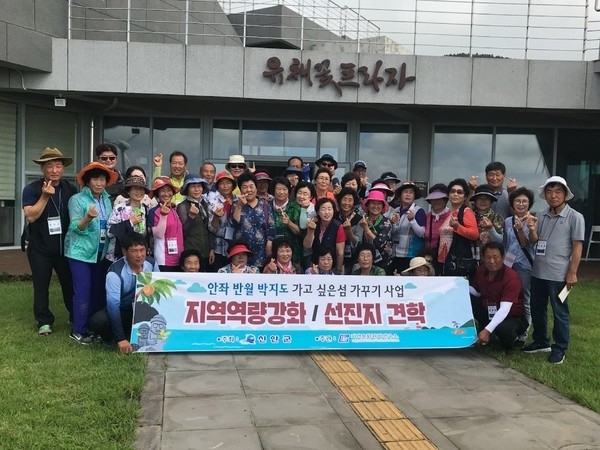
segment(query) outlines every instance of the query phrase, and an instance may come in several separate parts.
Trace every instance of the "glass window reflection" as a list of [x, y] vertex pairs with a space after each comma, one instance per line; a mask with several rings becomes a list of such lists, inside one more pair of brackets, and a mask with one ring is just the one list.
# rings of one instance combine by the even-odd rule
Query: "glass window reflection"
[[358, 159], [364, 160], [368, 166], [368, 170], [367, 175], [371, 181], [379, 177], [383, 172], [390, 171], [394, 172], [400, 179], [405, 180], [408, 178], [409, 131], [409, 125], [389, 124], [360, 124], [360, 131]]
[[187, 166], [189, 173], [198, 173], [202, 158], [201, 152], [200, 123], [199, 119], [161, 118], [155, 118], [153, 122], [153, 154], [163, 153], [163, 174], [168, 176], [168, 156], [174, 151], [182, 151], [188, 158]]
[[212, 158], [226, 158], [230, 155], [236, 154], [240, 154], [240, 120], [213, 120], [212, 141]]
[[308, 157], [313, 157], [316, 155], [317, 143], [317, 123], [306, 123], [243, 121], [242, 140], [242, 154], [249, 155], [287, 157], [293, 156]]
[[332, 155], [338, 162], [345, 161], [347, 160], [347, 124], [338, 123], [322, 123], [320, 126], [320, 150], [319, 155], [328, 154]]
[[104, 125], [104, 132], [103, 141], [114, 143], [119, 149], [119, 163], [116, 168], [123, 170], [132, 165], [138, 165], [144, 168], [145, 172], [150, 176], [153, 168], [152, 161], [152, 156], [150, 153], [150, 126], [148, 118], [123, 117], [104, 117], [103, 121]]

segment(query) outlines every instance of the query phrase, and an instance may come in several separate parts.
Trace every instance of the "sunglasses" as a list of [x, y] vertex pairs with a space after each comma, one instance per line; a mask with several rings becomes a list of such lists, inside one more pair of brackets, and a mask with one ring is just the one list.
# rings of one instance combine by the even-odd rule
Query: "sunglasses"
[[229, 167], [233, 169], [245, 169], [245, 164], [230, 164]]
[[456, 194], [461, 195], [465, 194], [465, 191], [461, 189], [452, 189], [448, 192], [451, 194]]
[[334, 164], [332, 163], [322, 162], [321, 165], [323, 167], [334, 167]]
[[98, 158], [102, 161], [114, 161], [116, 160], [116, 156], [102, 156]]

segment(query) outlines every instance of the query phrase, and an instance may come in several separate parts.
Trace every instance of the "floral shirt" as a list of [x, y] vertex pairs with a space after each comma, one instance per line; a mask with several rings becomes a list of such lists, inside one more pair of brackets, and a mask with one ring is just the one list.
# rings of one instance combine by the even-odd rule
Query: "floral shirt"
[[[235, 272], [238, 273], [248, 273], [252, 274], [256, 273], [260, 273], [259, 269], [257, 267], [249, 265], [246, 265], [242, 271], [243, 272]], [[218, 269], [218, 273], [233, 273], [232, 270], [231, 264], [229, 264], [225, 266]]]
[[257, 204], [253, 207], [248, 204], [243, 205], [241, 209], [240, 221], [238, 223], [232, 216], [231, 221], [235, 229], [235, 239], [241, 239], [248, 245], [253, 254], [249, 259], [249, 264], [261, 267], [265, 267], [267, 261], [266, 246], [268, 241], [272, 242], [275, 238], [275, 227], [272, 209], [270, 204], [264, 199], [258, 199]]
[[[146, 224], [148, 212], [148, 207], [143, 204], [137, 208], [132, 208], [129, 199], [125, 199], [123, 203], [115, 204], [108, 220], [107, 238], [109, 239], [106, 258], [111, 261], [115, 261], [122, 256], [117, 249], [117, 242], [119, 238], [130, 232], [136, 232], [144, 235], [148, 234]], [[131, 225], [130, 218], [138, 214], [142, 214], [142, 221], [135, 225]]]
[[[371, 243], [375, 246], [376, 250], [375, 265], [385, 269], [392, 261], [394, 255], [392, 241], [392, 223], [389, 219], [382, 215], [380, 215], [373, 223], [369, 223], [369, 228], [375, 233], [376, 237]], [[362, 241], [366, 241], [366, 237], [364, 237]]]

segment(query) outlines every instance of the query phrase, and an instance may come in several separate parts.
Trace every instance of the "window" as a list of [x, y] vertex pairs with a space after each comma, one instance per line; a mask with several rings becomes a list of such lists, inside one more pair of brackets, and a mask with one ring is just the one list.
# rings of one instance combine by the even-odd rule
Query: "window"
[[163, 153], [163, 166], [162, 175], [169, 175], [168, 164], [168, 159], [170, 154], [174, 151], [181, 151], [188, 157], [187, 167], [189, 172], [197, 174], [199, 170], [202, 160], [201, 144], [200, 137], [200, 119], [155, 118], [153, 122], [153, 155]]
[[294, 123], [288, 122], [273, 122], [243, 121], [242, 140], [242, 154], [246, 155], [269, 156], [288, 158], [291, 156], [309, 157], [315, 157], [317, 153], [317, 124], [298, 122]]
[[121, 170], [125, 170], [128, 166], [137, 165], [143, 167], [147, 175], [148, 181], [151, 185], [151, 179], [153, 167], [150, 140], [149, 118], [123, 117], [104, 117], [104, 134], [103, 141], [113, 143], [119, 148], [119, 163], [117, 167]]
[[240, 154], [240, 120], [213, 120], [212, 141], [212, 148], [213, 150], [212, 157], [218, 159], [227, 159], [229, 155], [236, 154]]
[[368, 169], [367, 175], [371, 181], [379, 177], [383, 172], [390, 171], [394, 172], [401, 180], [406, 180], [408, 175], [409, 133], [409, 126], [400, 124], [360, 124], [359, 152], [359, 159], [363, 160], [367, 163]]

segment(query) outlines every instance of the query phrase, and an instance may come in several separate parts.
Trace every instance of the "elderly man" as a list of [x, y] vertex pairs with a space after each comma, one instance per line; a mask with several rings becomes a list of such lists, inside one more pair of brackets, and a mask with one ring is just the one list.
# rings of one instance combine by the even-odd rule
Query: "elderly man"
[[70, 269], [63, 250], [65, 237], [69, 224], [68, 202], [72, 195], [77, 194], [77, 189], [73, 184], [62, 179], [64, 168], [73, 162], [72, 158], [65, 157], [58, 148], [46, 148], [39, 159], [33, 160], [41, 166], [42, 178], [28, 185], [23, 189], [22, 198], [23, 211], [27, 222], [28, 241], [27, 254], [32, 274], [34, 294], [33, 309], [39, 335], [51, 335], [54, 316], [49, 307], [49, 286], [53, 269], [57, 274], [62, 290], [64, 305], [72, 318], [73, 289]]
[[[169, 177], [173, 185], [179, 189], [183, 186], [187, 172], [187, 164], [188, 158], [183, 152], [175, 151], [169, 155], [170, 173]], [[162, 153], [161, 153], [153, 158], [153, 160], [155, 167], [153, 174], [153, 180], [161, 176], [163, 157]], [[179, 192], [174, 195], [172, 200], [177, 206], [184, 198]]]
[[490, 242], [483, 246], [482, 253], [482, 265], [478, 268], [473, 280], [471, 289], [473, 314], [478, 323], [478, 332], [477, 344], [486, 345], [490, 342], [492, 334], [496, 337], [507, 355], [513, 353], [517, 342], [517, 338], [527, 327], [527, 322], [524, 315], [524, 291], [519, 277], [516, 271], [504, 265], [504, 248], [500, 243]]
[[95, 153], [98, 161], [108, 169], [118, 174], [117, 182], [107, 187], [106, 190], [110, 197], [111, 204], [114, 204], [115, 200], [121, 193], [124, 187], [124, 177], [116, 168], [118, 161], [118, 151], [116, 145], [109, 143], [105, 143], [98, 145], [95, 149]]
[[[570, 337], [569, 328], [569, 310], [566, 294], [577, 282], [577, 272], [581, 259], [585, 230], [584, 217], [567, 204], [574, 196], [563, 177], [553, 176], [546, 180], [545, 184], [539, 187], [538, 192], [540, 197], [546, 200], [549, 206], [539, 217], [532, 216], [526, 221], [529, 232], [529, 242], [535, 245], [535, 257], [533, 261], [530, 300], [534, 342], [522, 349], [527, 353], [550, 352], [548, 361], [553, 364], [561, 364], [564, 360]], [[550, 348], [547, 332], [547, 310], [548, 298], [552, 306], [554, 321], [552, 334], [554, 342]]]

